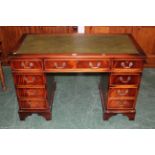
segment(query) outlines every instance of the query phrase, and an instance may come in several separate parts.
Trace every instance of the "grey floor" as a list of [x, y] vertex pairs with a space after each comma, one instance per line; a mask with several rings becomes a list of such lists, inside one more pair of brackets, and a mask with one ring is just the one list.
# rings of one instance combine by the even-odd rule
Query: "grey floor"
[[137, 129], [146, 128], [155, 128], [155, 69], [145, 69], [143, 75], [142, 81], [138, 98], [137, 103], [137, 112], [135, 121], [128, 121], [128, 118], [121, 115], [114, 116], [108, 121], [102, 121], [102, 111], [99, 93], [98, 88], [99, 76], [93, 76], [82, 75], [73, 76], [75, 75], [67, 76], [56, 76], [57, 86], [52, 112], [53, 112], [53, 121], [45, 121], [45, 119], [35, 114], [31, 116], [27, 117], [26, 121], [20, 121], [18, 115], [18, 105], [17, 101], [10, 68], [8, 67], [3, 67], [6, 79], [6, 83], [9, 89], [5, 92], [3, 92], [0, 86], [0, 127], [5, 129], [10, 128], [40, 128], [64, 128], [71, 129], [69, 128], [88, 129], [88, 128], [95, 129], [107, 128], [110, 129], [121, 128], [125, 129], [130, 128], [139, 128]]

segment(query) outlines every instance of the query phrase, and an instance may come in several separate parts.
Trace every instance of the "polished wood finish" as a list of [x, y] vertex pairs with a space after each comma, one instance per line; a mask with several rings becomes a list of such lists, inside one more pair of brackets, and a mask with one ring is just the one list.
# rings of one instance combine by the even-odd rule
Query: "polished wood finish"
[[85, 26], [85, 32], [88, 33], [95, 33], [93, 34], [98, 33], [109, 33], [107, 34], [112, 33], [124, 33], [122, 34], [127, 33], [132, 33], [132, 31], [133, 27], [131, 26]]
[[17, 91], [17, 96], [19, 96], [21, 98], [30, 97], [35, 98], [39, 98], [39, 97], [43, 98], [46, 97], [46, 93], [44, 92], [46, 92], [45, 88], [27, 88], [23, 87], [25, 88], [18, 88]]
[[139, 84], [140, 80], [140, 74], [136, 73], [138, 74], [125, 73], [121, 74], [123, 73], [112, 73], [110, 77], [110, 85], [114, 86], [121, 85], [129, 85], [133, 86]]
[[24, 34], [51, 34], [68, 33], [74, 33], [78, 30], [75, 29], [77, 28], [73, 26], [0, 26], [0, 36], [1, 48], [3, 59], [3, 63], [8, 63], [8, 56], [14, 49], [21, 38]]
[[[32, 36], [28, 35], [23, 41], [27, 41], [29, 37], [33, 40], [31, 44], [36, 50], [38, 43], [43, 43], [41, 49], [38, 53], [29, 46], [30, 42], [29, 41], [16, 50], [11, 57], [11, 64], [19, 106], [19, 116], [21, 120], [34, 113], [44, 116], [48, 121], [51, 117], [51, 110], [52, 104], [50, 104], [49, 99], [53, 101], [56, 85], [52, 77], [52, 91], [49, 91], [47, 83], [46, 73], [71, 73], [75, 72], [90, 73], [108, 73], [107, 87], [101, 83], [107, 81], [102, 79], [99, 86], [100, 90], [101, 99], [103, 110], [103, 119], [106, 120], [112, 116], [120, 113], [126, 116], [131, 120], [133, 120], [135, 116], [136, 100], [138, 94], [145, 56], [145, 55], [135, 42], [130, 35], [117, 35], [54, 35], [48, 36], [48, 44], [46, 41], [46, 35], [40, 36], [36, 39], [37, 35]], [[76, 49], [70, 51], [66, 50], [61, 52], [61, 45], [66, 43], [70, 42], [69, 47], [64, 47], [67, 49]], [[49, 92], [53, 94], [49, 98]], [[97, 50], [105, 48], [104, 51]], [[49, 47], [49, 42], [51, 43], [51, 47]], [[48, 46], [48, 53], [46, 50]], [[130, 50], [127, 49], [129, 46]]]
[[145, 67], [155, 67], [155, 26], [86, 26], [85, 28], [85, 32], [88, 34], [94, 34], [99, 33], [104, 34], [119, 33], [123, 34], [128, 33], [132, 34], [132, 35], [136, 40], [138, 43], [142, 48], [146, 55], [146, 60]]
[[125, 99], [122, 100], [118, 99], [116, 100], [109, 100], [107, 106], [108, 109], [115, 109], [113, 110], [119, 109], [123, 109], [128, 110], [126, 109], [131, 109], [135, 108], [134, 105], [134, 100], [128, 100], [130, 99], [126, 100], [128, 99], [124, 100]]
[[31, 87], [40, 85], [44, 85], [46, 83], [45, 80], [44, 74], [40, 73], [27, 73], [19, 72], [21, 73], [15, 72], [17, 73], [13, 73], [14, 75], [15, 84], [19, 87], [24, 85], [25, 87], [27, 86], [31, 86]]
[[63, 60], [57, 59], [44, 59], [44, 61], [45, 71], [50, 72], [82, 72], [94, 72], [99, 71], [97, 72], [109, 71], [110, 65], [110, 61], [107, 59], [77, 59], [79, 60], [73, 59], [61, 59]]
[[38, 59], [33, 59], [32, 61], [28, 59], [29, 60], [24, 59], [24, 61], [19, 59], [18, 61], [16, 58], [16, 61], [12, 61], [11, 66], [12, 64], [12, 69], [15, 70], [19, 71], [17, 70], [23, 70], [24, 71], [28, 70], [31, 71], [29, 70], [35, 71], [39, 70], [39, 71], [43, 70], [42, 61]]
[[120, 88], [122, 87], [118, 88], [114, 88], [112, 86], [109, 90], [109, 91], [108, 95], [110, 99], [123, 99], [121, 98], [125, 99], [130, 98], [134, 99], [136, 97], [137, 93], [137, 88]]
[[[3, 53], [3, 58], [2, 62], [6, 64], [8, 64], [8, 55], [13, 51], [21, 37], [25, 34], [43, 34], [72, 33], [76, 33], [77, 31], [77, 26], [0, 26], [0, 49]], [[145, 65], [145, 67], [155, 67], [155, 26], [86, 26], [85, 29], [85, 33], [89, 34], [89, 33], [93, 34], [98, 33], [104, 33], [108, 34], [115, 33], [119, 33], [124, 34], [129, 33], [133, 35], [136, 40], [143, 49], [147, 57]]]
[[133, 27], [133, 32], [132, 34], [139, 44], [143, 49], [146, 54], [146, 65], [144, 66], [149, 67], [155, 67], [155, 26], [153, 27], [145, 27], [140, 26], [136, 27]]
[[[24, 85], [22, 86], [16, 85], [16, 89], [17, 97], [19, 105], [19, 110], [18, 112], [20, 120], [25, 120], [26, 118], [27, 117], [35, 113], [39, 115], [44, 117], [47, 120], [51, 120], [52, 118], [51, 111], [54, 98], [55, 88], [56, 90], [56, 84], [53, 77], [47, 78], [48, 82], [49, 81], [47, 86], [47, 83], [43, 85], [38, 85], [38, 87], [35, 85]], [[38, 91], [40, 92], [40, 96], [38, 98]], [[31, 90], [35, 90], [35, 94], [34, 91]], [[22, 91], [21, 89], [22, 87]], [[37, 90], [37, 94], [36, 92]]]

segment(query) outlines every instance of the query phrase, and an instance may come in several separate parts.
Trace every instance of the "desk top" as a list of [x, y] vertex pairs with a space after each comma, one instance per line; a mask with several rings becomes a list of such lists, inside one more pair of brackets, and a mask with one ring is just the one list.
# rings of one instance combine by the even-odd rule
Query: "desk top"
[[105, 35], [98, 34], [88, 35], [84, 34], [80, 34], [52, 35], [39, 35], [33, 34], [35, 35], [27, 35], [26, 37], [19, 48], [16, 52], [16, 54], [66, 54], [77, 53], [81, 54], [85, 53], [100, 54], [135, 54], [139, 53], [137, 49], [131, 39], [128, 35], [109, 35], [105, 34]]

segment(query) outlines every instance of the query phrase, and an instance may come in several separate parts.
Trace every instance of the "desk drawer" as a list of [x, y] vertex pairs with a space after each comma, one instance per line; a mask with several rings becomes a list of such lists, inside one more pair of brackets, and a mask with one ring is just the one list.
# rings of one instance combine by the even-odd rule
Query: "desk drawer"
[[134, 108], [135, 100], [109, 100], [108, 103], [107, 108], [110, 109], [133, 109]]
[[18, 96], [21, 97], [41, 97], [45, 98], [46, 96], [46, 92], [45, 88], [18, 88], [17, 91]]
[[94, 60], [78, 60], [77, 64], [77, 68], [82, 69], [102, 69], [105, 70], [103, 69], [108, 70], [110, 69], [110, 61], [106, 59], [107, 60], [96, 60], [92, 59]]
[[119, 71], [117, 70], [123, 71], [121, 70], [126, 71], [124, 70], [128, 71], [132, 70], [130, 71], [135, 70], [142, 70], [143, 66], [143, 60], [136, 59], [138, 60], [132, 59], [128, 59], [130, 60], [113, 60], [112, 66], [112, 70], [114, 70]]
[[48, 108], [48, 104], [47, 104], [46, 100], [36, 100], [38, 99], [34, 100], [30, 100], [28, 99], [26, 100], [19, 100], [19, 103], [20, 109], [44, 109]]
[[45, 58], [44, 63], [45, 70], [52, 70], [55, 69], [53, 70], [67, 69], [72, 69], [75, 65], [76, 62], [68, 60], [58, 60], [46, 59]]
[[43, 69], [42, 65], [42, 61], [39, 59], [33, 59], [35, 60], [31, 59], [33, 60], [29, 59], [22, 59], [24, 60], [20, 59], [21, 60], [16, 59], [18, 60], [12, 60], [11, 62], [11, 66], [13, 70], [42, 70]]
[[135, 98], [137, 94], [137, 88], [110, 88], [109, 93], [108, 92], [109, 96], [108, 94], [109, 98], [125, 98], [130, 97], [131, 98]]
[[43, 75], [41, 74], [36, 74], [34, 75], [30, 74], [32, 75], [26, 74], [21, 74], [23, 75], [19, 74], [14, 74], [14, 77], [15, 85], [41, 85], [45, 84], [45, 80]]
[[115, 74], [112, 74], [110, 77], [110, 85], [138, 85], [140, 81], [140, 75], [136, 74], [135, 75], [131, 74], [122, 74], [124, 75], [117, 74], [119, 75]]

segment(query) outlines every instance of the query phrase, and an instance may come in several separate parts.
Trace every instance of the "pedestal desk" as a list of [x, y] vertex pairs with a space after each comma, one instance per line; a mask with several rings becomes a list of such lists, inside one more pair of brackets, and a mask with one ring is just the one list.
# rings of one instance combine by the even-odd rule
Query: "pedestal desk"
[[136, 105], [136, 100], [140, 84], [145, 56], [142, 50], [131, 36], [126, 34], [124, 35], [114, 34], [110, 35], [104, 34], [105, 35], [100, 34], [88, 35], [84, 34], [54, 35], [38, 35], [29, 34], [24, 37], [18, 49], [11, 55], [11, 65], [17, 97], [19, 105], [19, 114], [20, 120], [24, 120], [29, 115], [36, 113], [43, 116], [47, 120], [51, 120], [51, 110], [54, 97], [54, 93], [56, 85], [54, 78], [47, 79], [46, 73], [104, 73], [108, 73], [108, 78], [107, 85], [104, 87], [104, 81], [101, 77], [101, 81], [99, 84], [99, 89], [103, 111], [103, 119], [107, 121], [110, 117], [119, 113], [128, 116], [129, 120], [134, 120], [136, 111], [135, 109]]

